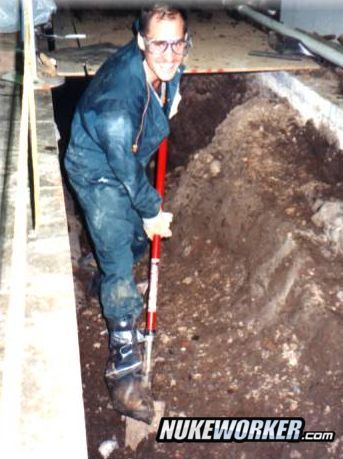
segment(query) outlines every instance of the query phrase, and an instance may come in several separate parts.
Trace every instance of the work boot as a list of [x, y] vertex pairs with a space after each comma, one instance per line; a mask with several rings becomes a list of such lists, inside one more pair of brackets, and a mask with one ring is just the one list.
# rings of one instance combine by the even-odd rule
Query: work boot
[[121, 320], [109, 322], [109, 341], [110, 355], [107, 362], [105, 373], [106, 378], [119, 379], [131, 373], [138, 371], [142, 366], [142, 362], [139, 353], [137, 341], [137, 332], [134, 328], [134, 320], [132, 317], [128, 317]]
[[154, 414], [154, 409], [152, 396], [149, 388], [144, 385], [142, 375], [139, 373], [131, 373], [119, 379], [108, 378], [106, 374], [106, 380], [112, 401], [114, 409], [118, 411], [122, 414], [144, 422], [148, 424], [151, 424]]
[[134, 328], [134, 321], [132, 317], [128, 317], [119, 321], [108, 323], [109, 333], [109, 338], [110, 356], [107, 362], [105, 377], [112, 401], [114, 409], [118, 411], [122, 414], [150, 424], [154, 415], [153, 400], [149, 388], [144, 385], [142, 375], [138, 373], [142, 366], [142, 364], [138, 350], [138, 342], [145, 337]]

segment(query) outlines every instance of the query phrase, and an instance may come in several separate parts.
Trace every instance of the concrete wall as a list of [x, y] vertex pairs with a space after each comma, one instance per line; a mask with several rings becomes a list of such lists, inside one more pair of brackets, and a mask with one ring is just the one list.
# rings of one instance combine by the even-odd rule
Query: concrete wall
[[308, 75], [293, 75], [288, 72], [262, 72], [255, 77], [259, 81], [281, 97], [286, 97], [292, 106], [298, 111], [304, 122], [312, 120], [317, 129], [324, 129], [336, 143], [338, 148], [343, 149], [343, 103], [341, 98], [337, 94], [337, 88], [335, 82], [328, 79], [320, 79], [312, 78]]
[[[83, 459], [88, 458], [82, 388], [76, 310], [67, 221], [56, 139], [51, 96], [50, 92], [36, 94], [36, 106], [39, 159], [41, 224], [37, 231], [30, 231], [31, 214], [29, 203], [29, 190], [24, 180], [24, 192], [22, 196], [25, 211], [21, 214], [25, 223], [19, 253], [17, 249], [18, 233], [14, 231], [18, 205], [16, 197], [19, 183], [18, 136], [20, 109], [20, 97], [13, 98], [13, 84], [2, 82], [0, 86], [0, 128], [0, 157], [7, 162], [0, 161], [1, 208], [0, 263], [0, 457], [5, 459], [39, 459], [43, 458], [56, 459], [68, 458]], [[22, 269], [16, 270], [19, 254]], [[9, 134], [9, 128], [13, 124], [13, 136]], [[17, 107], [15, 111], [9, 109], [13, 104]], [[14, 140], [8, 143], [10, 136]]]

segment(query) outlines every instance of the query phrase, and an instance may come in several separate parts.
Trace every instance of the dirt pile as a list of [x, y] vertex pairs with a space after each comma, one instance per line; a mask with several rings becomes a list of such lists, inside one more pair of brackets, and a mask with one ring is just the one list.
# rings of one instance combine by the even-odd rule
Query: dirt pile
[[[169, 414], [194, 416], [304, 416], [307, 430], [337, 430], [342, 422], [340, 392], [342, 373], [341, 351], [343, 340], [340, 330], [343, 308], [341, 239], [342, 185], [327, 179], [323, 164], [327, 155], [319, 156], [313, 147], [308, 130], [287, 103], [270, 95], [257, 95], [235, 108], [217, 128], [210, 144], [193, 155], [187, 166], [172, 183], [165, 206], [175, 213], [174, 235], [170, 242], [165, 243], [166, 254], [163, 263], [160, 314], [160, 338], [155, 341], [158, 352], [155, 374], [155, 390], [159, 399], [169, 400]], [[178, 450], [181, 457], [216, 457], [235, 458], [244, 453], [244, 457], [276, 457], [337, 457], [337, 447], [342, 452], [342, 444], [287, 444], [261, 445], [181, 445], [158, 447], [165, 453]], [[330, 212], [325, 210], [325, 217], [319, 218], [327, 206], [332, 207], [331, 232], [324, 230]]]
[[225, 118], [228, 113], [236, 106], [242, 103], [249, 96], [250, 92], [247, 88], [247, 79], [239, 75], [207, 75], [206, 77], [201, 75], [184, 78], [181, 83], [181, 88], [182, 102], [180, 103], [178, 115], [171, 119], [171, 130], [169, 146], [168, 167], [171, 170], [178, 166], [187, 164], [189, 155], [206, 146], [212, 139], [216, 128]]

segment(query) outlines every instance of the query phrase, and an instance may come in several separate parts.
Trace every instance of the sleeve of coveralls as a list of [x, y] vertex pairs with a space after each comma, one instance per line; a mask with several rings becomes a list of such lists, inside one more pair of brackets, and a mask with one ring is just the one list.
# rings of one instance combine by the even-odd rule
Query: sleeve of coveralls
[[135, 208], [142, 218], [151, 218], [158, 214], [161, 204], [161, 198], [149, 181], [144, 168], [138, 160], [131, 150], [133, 139], [133, 132], [132, 123], [129, 115], [123, 110], [119, 110], [109, 113], [102, 113], [96, 122], [96, 130], [101, 146], [106, 152], [109, 164], [115, 176], [125, 187]]

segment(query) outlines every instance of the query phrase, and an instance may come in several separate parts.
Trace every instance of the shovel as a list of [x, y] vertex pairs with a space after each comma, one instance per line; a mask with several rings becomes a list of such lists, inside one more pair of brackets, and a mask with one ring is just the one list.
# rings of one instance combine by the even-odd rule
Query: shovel
[[[126, 423], [125, 446], [129, 446], [134, 451], [140, 442], [150, 434], [157, 431], [161, 417], [164, 415], [165, 403], [161, 401], [153, 401], [151, 391], [152, 355], [152, 349], [156, 328], [157, 293], [158, 289], [159, 266], [161, 249], [161, 236], [154, 235], [151, 246], [149, 292], [146, 316], [145, 340], [145, 345], [142, 380], [142, 391], [151, 400], [145, 400], [149, 403], [145, 406], [153, 407], [151, 411], [147, 410], [143, 410], [144, 417], [131, 416], [126, 418]], [[156, 177], [155, 188], [163, 200], [165, 188], [165, 182], [167, 159], [167, 153], [168, 141], [166, 137], [160, 144], [157, 156]], [[161, 100], [164, 107], [166, 102], [166, 84], [162, 81], [161, 92]]]
[[[156, 329], [156, 321], [157, 299], [159, 268], [161, 249], [161, 237], [156, 234], [153, 238], [151, 248], [150, 268], [149, 291], [146, 318], [145, 341], [145, 349], [143, 367], [143, 383], [145, 388], [151, 388], [152, 347]], [[157, 157], [156, 178], [155, 187], [162, 199], [162, 205], [165, 191], [165, 181], [167, 161], [168, 145], [168, 138], [166, 137], [160, 144]], [[166, 105], [166, 85], [163, 81], [161, 88], [161, 100], [164, 108]]]
[[[161, 237], [156, 235], [152, 239], [150, 267], [149, 292], [146, 317], [145, 342], [145, 348], [143, 370], [143, 380], [145, 387], [151, 387], [152, 347], [156, 329], [157, 293], [158, 289], [159, 268], [161, 249]], [[162, 142], [159, 148], [157, 160], [156, 184], [156, 188], [163, 200], [164, 194], [167, 157], [167, 137]]]
[[[152, 241], [151, 250], [150, 267], [149, 290], [146, 317], [145, 342], [142, 382], [142, 386], [145, 390], [146, 394], [151, 394], [152, 356], [152, 349], [156, 328], [157, 293], [158, 289], [159, 266], [161, 250], [161, 240], [160, 236], [154, 236]], [[163, 416], [165, 408], [165, 403], [161, 401], [152, 401], [154, 413], [150, 420], [148, 417], [139, 419], [137, 416], [126, 417], [126, 423], [125, 446], [129, 446], [133, 450], [137, 449], [138, 444], [150, 434], [157, 431], [161, 417]], [[167, 157], [167, 138], [165, 138], [160, 145], [157, 157], [156, 180], [156, 188], [163, 200], [164, 194]]]

